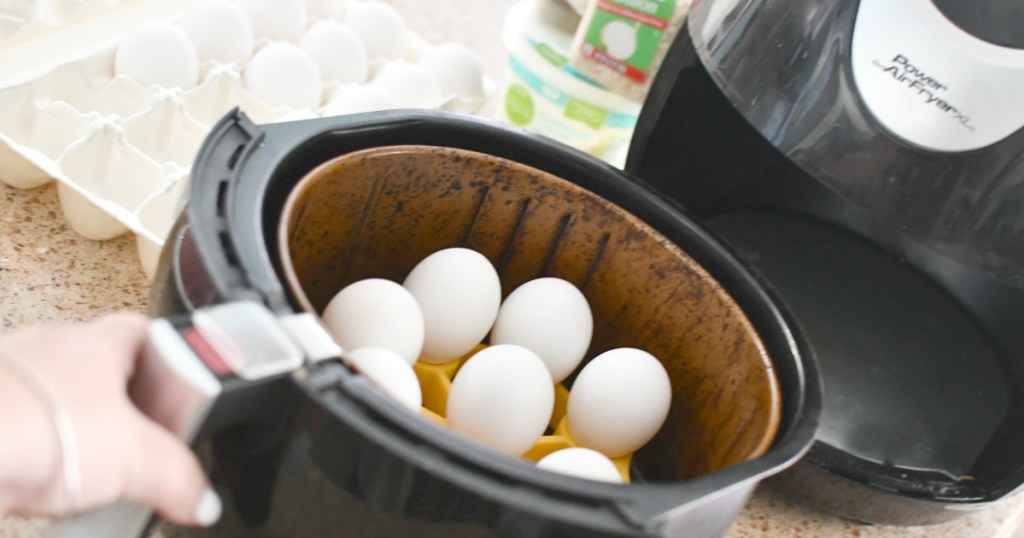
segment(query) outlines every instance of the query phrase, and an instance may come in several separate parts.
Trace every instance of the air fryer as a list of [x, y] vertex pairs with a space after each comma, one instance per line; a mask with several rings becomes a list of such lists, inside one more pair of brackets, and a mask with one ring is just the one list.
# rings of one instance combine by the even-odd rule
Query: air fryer
[[633, 457], [628, 485], [604, 484], [541, 471], [526, 462], [490, 451], [394, 404], [362, 377], [336, 361], [320, 356], [273, 383], [273, 393], [233, 406], [235, 420], [220, 411], [217, 426], [204, 425], [198, 449], [229, 502], [224, 521], [204, 534], [273, 533], [298, 535], [459, 536], [716, 536], [723, 534], [759, 480], [793, 464], [810, 445], [816, 426], [821, 392], [813, 359], [773, 298], [695, 219], [611, 166], [553, 141], [475, 118], [428, 111], [393, 111], [257, 126], [237, 111], [215, 125], [194, 163], [189, 204], [167, 241], [153, 290], [155, 314], [179, 320], [249, 302], [290, 323], [296, 315], [315, 316], [334, 292], [353, 280], [372, 276], [400, 280], [418, 259], [443, 247], [468, 246], [488, 256], [499, 270], [504, 295], [520, 283], [538, 276], [561, 276], [579, 285], [595, 310], [595, 339], [587, 358], [612, 345], [650, 346], [668, 368], [675, 392], [670, 418], [653, 441]]
[[808, 504], [853, 519], [875, 523], [918, 524], [942, 522], [1011, 494], [1024, 482], [1024, 330], [1024, 130], [1024, 106], [1019, 90], [1024, 71], [1024, 12], [1019, 3], [910, 0], [806, 1], [705, 0], [694, 4], [687, 25], [670, 50], [644, 107], [626, 169], [697, 214], [782, 299], [817, 356], [823, 375], [825, 401], [821, 427], [813, 447], [801, 464], [772, 482]]

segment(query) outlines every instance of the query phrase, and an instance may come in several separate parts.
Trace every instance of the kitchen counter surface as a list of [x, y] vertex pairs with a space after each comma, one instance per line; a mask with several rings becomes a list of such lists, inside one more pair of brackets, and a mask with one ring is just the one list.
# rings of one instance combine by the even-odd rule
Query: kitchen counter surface
[[[138, 262], [134, 238], [125, 235], [102, 243], [78, 237], [64, 222], [53, 183], [36, 189], [23, 191], [0, 183], [0, 332], [31, 324], [95, 319], [104, 314], [122, 309], [145, 311], [148, 305], [148, 282]], [[754, 494], [728, 533], [728, 538], [755, 537], [837, 537], [1024, 538], [1018, 530], [1024, 511], [1024, 497], [1019, 495], [1003, 501], [984, 511], [968, 514], [953, 522], [929, 527], [894, 527], [861, 525], [812, 511], [789, 501], [764, 484]], [[513, 1], [436, 0], [432, 2], [409, 0], [391, 0], [415, 31], [430, 41], [458, 40], [475, 48], [487, 61], [488, 73], [500, 79], [504, 58], [498, 35], [503, 11]], [[40, 519], [0, 518], [0, 538], [42, 536], [46, 523]]]

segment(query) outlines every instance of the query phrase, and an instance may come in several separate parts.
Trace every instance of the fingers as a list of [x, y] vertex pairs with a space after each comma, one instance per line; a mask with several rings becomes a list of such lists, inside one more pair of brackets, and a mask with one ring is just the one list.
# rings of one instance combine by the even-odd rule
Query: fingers
[[125, 311], [106, 316], [95, 322], [90, 329], [102, 334], [102, 341], [114, 351], [110, 357], [121, 362], [127, 377], [133, 372], [145, 338], [149, 319], [144, 315], [139, 313]]
[[122, 344], [129, 347], [139, 344], [144, 337], [149, 318], [143, 314], [136, 312], [126, 311], [122, 311], [105, 316], [94, 322], [94, 327], [99, 330], [110, 330], [112, 335], [115, 335]]
[[138, 416], [138, 442], [129, 472], [129, 481], [126, 485], [126, 498], [152, 506], [165, 519], [178, 524], [189, 525], [210, 526], [219, 519], [221, 511], [220, 499], [211, 489], [197, 457], [187, 446], [168, 432], [147, 419]]
[[143, 314], [125, 311], [105, 316], [96, 321], [88, 323], [74, 323], [26, 327], [14, 332], [0, 336], [0, 348], [23, 357], [49, 377], [62, 371], [79, 367], [83, 361], [95, 361], [106, 366], [113, 366], [125, 375], [118, 376], [126, 380], [133, 370], [147, 332], [148, 318]]
[[[163, 518], [178, 524], [208, 526], [219, 520], [221, 509], [220, 499], [211, 489], [197, 457], [185, 444], [171, 433], [140, 413], [137, 417], [138, 443], [135, 456], [131, 460], [130, 478], [125, 495], [128, 499], [138, 501], [153, 507]], [[97, 323], [97, 330], [107, 331], [111, 336], [113, 345], [121, 346], [126, 374], [130, 376], [137, 363], [146, 334], [148, 319], [140, 314], [125, 312], [105, 317]]]
[[[220, 515], [220, 499], [211, 491], [198, 459], [184, 443], [141, 413], [130, 401], [125, 389], [140, 356], [149, 321], [142, 314], [126, 312], [107, 316], [93, 323], [30, 328], [0, 339], [0, 345], [7, 353], [24, 359], [54, 393], [58, 408], [67, 410], [74, 425], [74, 445], [62, 445], [59, 454], [66, 450], [78, 460], [82, 490], [74, 505], [81, 509], [89, 509], [123, 498], [151, 506], [165, 519], [184, 525], [211, 525]], [[21, 500], [20, 508], [24, 513], [62, 515], [68, 507], [62, 499], [69, 493], [60, 476], [69, 471], [46, 452], [32, 447], [42, 443], [31, 439], [50, 437], [48, 429], [45, 435], [27, 437], [14, 431], [14, 438], [24, 438], [31, 457], [51, 463], [51, 471], [34, 473], [32, 489], [39, 494]], [[42, 416], [29, 423], [42, 425], [47, 417]], [[11, 390], [5, 390], [3, 396], [10, 397]]]

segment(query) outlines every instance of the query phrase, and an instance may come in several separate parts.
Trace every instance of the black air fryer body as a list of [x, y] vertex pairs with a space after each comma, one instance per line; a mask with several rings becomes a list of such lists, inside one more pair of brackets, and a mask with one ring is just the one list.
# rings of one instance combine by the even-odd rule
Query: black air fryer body
[[422, 144], [461, 148], [510, 159], [559, 176], [615, 203], [651, 226], [694, 258], [731, 294], [762, 338], [772, 361], [783, 401], [780, 431], [764, 456], [691, 480], [667, 483], [642, 482], [623, 487], [555, 476], [472, 444], [389, 403], [360, 377], [334, 360], [305, 368], [292, 377], [292, 391], [280, 397], [280, 413], [270, 422], [241, 423], [212, 439], [213, 480], [227, 489], [233, 511], [210, 533], [238, 535], [249, 525], [279, 524], [278, 531], [298, 535], [350, 534], [354, 536], [721, 536], [759, 481], [793, 464], [811, 444], [820, 406], [818, 374], [800, 335], [790, 330], [787, 316], [754, 278], [701, 225], [615, 168], [553, 141], [478, 119], [436, 112], [392, 111], [261, 126], [254, 125], [241, 113], [230, 114], [213, 128], [194, 165], [189, 204], [167, 241], [155, 284], [153, 305], [158, 314], [173, 315], [231, 301], [254, 300], [285, 316], [298, 310], [297, 302], [283, 283], [281, 260], [273, 247], [285, 200], [298, 181], [321, 163], [355, 150], [401, 144]]
[[1024, 11], [1013, 2], [831, 1], [710, 0], [696, 3], [644, 106], [626, 169], [698, 214], [783, 298], [816, 353], [823, 372], [826, 400], [816, 444], [803, 463], [778, 481], [807, 502], [850, 518], [881, 523], [919, 524], [943, 521], [1007, 495], [1024, 481], [1024, 173], [1024, 119], [1017, 110], [990, 109], [1006, 93], [983, 63], [995, 58], [975, 53], [986, 50], [1024, 71]]

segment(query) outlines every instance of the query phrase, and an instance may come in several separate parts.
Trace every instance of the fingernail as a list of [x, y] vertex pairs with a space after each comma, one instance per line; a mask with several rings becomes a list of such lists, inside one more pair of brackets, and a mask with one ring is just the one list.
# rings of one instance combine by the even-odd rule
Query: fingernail
[[220, 497], [211, 489], [206, 489], [203, 494], [196, 509], [195, 516], [196, 524], [203, 527], [209, 527], [216, 523], [220, 518], [222, 511], [222, 503]]

